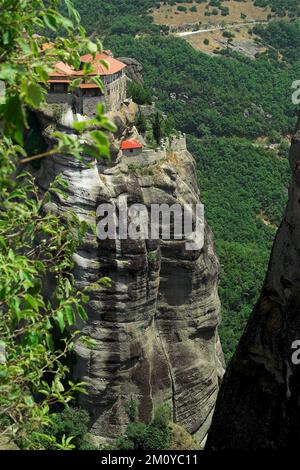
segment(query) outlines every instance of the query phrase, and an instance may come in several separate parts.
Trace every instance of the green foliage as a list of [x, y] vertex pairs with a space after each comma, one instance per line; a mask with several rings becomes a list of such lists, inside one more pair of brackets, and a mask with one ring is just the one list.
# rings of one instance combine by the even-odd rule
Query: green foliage
[[76, 444], [76, 447], [79, 447], [82, 439], [88, 432], [89, 417], [88, 413], [84, 410], [69, 407], [62, 411], [62, 412], [52, 416], [51, 419], [51, 424], [48, 430], [49, 434], [55, 436], [59, 441], [63, 435], [73, 436], [73, 443]]
[[[267, 46], [269, 46], [275, 49], [281, 53], [285, 59], [291, 62], [299, 61], [300, 53], [300, 21], [298, 20], [289, 22], [285, 20], [280, 21], [275, 21], [270, 23], [266, 26], [260, 25], [256, 25], [253, 30], [254, 33], [258, 35], [263, 39], [263, 43]], [[269, 57], [271, 57], [272, 50], [268, 50]], [[277, 56], [275, 56], [276, 60]]]
[[219, 291], [222, 305], [223, 320], [220, 331], [223, 350], [227, 361], [232, 355], [259, 294], [264, 278], [271, 248], [277, 227], [281, 220], [283, 211], [287, 198], [287, 188], [290, 176], [287, 158], [279, 159], [274, 153], [248, 141], [234, 138], [228, 139], [211, 137], [205, 140], [189, 139], [189, 148], [196, 159], [199, 171], [199, 185], [201, 189], [201, 200], [205, 205], [206, 217], [213, 229], [217, 241], [216, 245], [221, 264], [221, 282]]
[[116, 440], [116, 448], [119, 450], [143, 450], [152, 451], [166, 449], [171, 438], [171, 431], [169, 426], [171, 413], [169, 405], [165, 404], [157, 408], [154, 415], [154, 418], [149, 425], [139, 422], [131, 422], [127, 427], [125, 434]]
[[136, 117], [135, 124], [140, 134], [145, 134], [145, 133], [147, 130], [147, 122], [145, 116], [140, 112], [139, 112]]
[[[24, 137], [29, 122], [27, 108], [36, 109], [44, 105], [48, 76], [53, 62], [59, 59], [77, 68], [80, 64], [79, 57], [84, 52], [95, 52], [102, 47], [98, 41], [94, 43], [85, 36], [80, 24], [80, 19], [70, 0], [64, 2], [68, 10], [68, 18], [58, 12], [59, 0], [25, 0], [21, 2], [0, 0], [0, 78], [5, 84], [5, 95], [1, 98], [0, 113], [1, 128], [0, 135], [0, 324], [1, 350], [0, 379], [0, 432], [15, 439], [23, 449], [36, 448], [35, 433], [51, 423], [51, 411], [54, 405], [66, 406], [74, 397], [74, 393], [84, 392], [84, 384], [74, 384], [70, 379], [70, 371], [65, 362], [66, 357], [73, 349], [74, 341], [88, 341], [76, 333], [70, 335], [66, 329], [76, 324], [78, 318], [84, 321], [88, 318], [83, 306], [88, 299], [87, 293], [76, 291], [72, 274], [74, 253], [88, 228], [86, 224], [81, 224], [72, 212], [57, 215], [44, 211], [45, 203], [50, 202], [53, 195], [65, 196], [66, 183], [60, 178], [56, 179], [45, 194], [41, 197], [33, 176], [22, 169], [23, 162], [39, 159], [41, 155], [30, 155], [31, 145], [25, 146]], [[57, 151], [80, 158], [83, 150], [97, 157], [108, 154], [108, 141], [100, 129], [114, 130], [114, 126], [102, 115], [102, 108], [99, 108], [96, 120], [77, 127], [78, 134], [88, 133], [88, 126], [93, 125], [89, 147], [83, 146], [80, 139], [61, 133], [54, 134], [57, 144], [55, 148], [47, 150], [42, 156], [54, 155]], [[60, 435], [60, 441], [50, 435], [52, 449], [74, 449], [73, 436]], [[44, 50], [41, 46], [47, 39], [41, 35], [50, 30], [63, 30], [64, 36], [53, 39], [53, 48]]]
[[163, 136], [162, 127], [162, 119], [159, 113], [157, 112], [155, 115], [153, 122], [153, 136], [157, 144], [159, 145], [161, 140]]
[[39, 432], [34, 433], [34, 437], [37, 447], [41, 447], [45, 449], [51, 450], [56, 447], [53, 443], [60, 442], [64, 439], [69, 439], [72, 435], [72, 449], [83, 450], [97, 450], [97, 447], [92, 444], [88, 434], [89, 416], [87, 412], [81, 409], [69, 407], [63, 410], [62, 412], [50, 415], [49, 425]]
[[283, 17], [288, 13], [290, 17], [300, 16], [300, 6], [298, 0], [254, 0], [254, 5], [256, 6], [263, 7], [270, 6], [272, 11], [272, 12], [278, 16]]
[[128, 83], [127, 90], [127, 96], [132, 98], [135, 103], [141, 105], [147, 104], [151, 104], [152, 102], [151, 94], [148, 89], [147, 89], [142, 85], [138, 83], [132, 81]]
[[127, 415], [130, 422], [134, 422], [136, 420], [138, 413], [138, 405], [136, 401], [131, 397], [129, 401], [125, 403], [125, 411]]
[[156, 252], [148, 252], [147, 255], [147, 259], [149, 263], [154, 263], [156, 261], [157, 257], [157, 256]]
[[222, 34], [223, 36], [224, 37], [229, 39], [233, 39], [235, 36], [235, 34], [230, 31], [225, 30]]
[[165, 113], [173, 117], [175, 128], [201, 138], [203, 133], [198, 131], [199, 126], [205, 125], [213, 135], [254, 139], [260, 136], [267, 136], [271, 129], [283, 134], [292, 133], [296, 120], [296, 109], [291, 100], [291, 85], [294, 80], [298, 80], [300, 75], [300, 60], [289, 67], [277, 62], [273, 63], [263, 59], [253, 60], [235, 53], [225, 57], [212, 57], [194, 50], [189, 44], [178, 38], [154, 37], [135, 40], [128, 37], [112, 37], [106, 44], [115, 51], [116, 55], [137, 57], [144, 67], [144, 76], [146, 85], [158, 99], [157, 104]]
[[106, 34], [129, 34], [134, 36], [139, 33], [159, 33], [163, 28], [166, 32], [169, 28], [158, 26], [153, 24], [153, 19], [148, 11], [150, 7], [154, 8], [161, 3], [157, 0], [139, 0], [138, 2], [130, 0], [96, 0], [87, 0], [83, 2], [80, 0], [74, 0], [74, 4], [80, 13], [82, 18], [82, 23], [89, 33], [96, 33], [101, 35]]
[[158, 427], [162, 429], [167, 428], [168, 425], [171, 420], [171, 411], [170, 407], [168, 403], [164, 403], [160, 405], [154, 410], [154, 415], [152, 423], [153, 425]]

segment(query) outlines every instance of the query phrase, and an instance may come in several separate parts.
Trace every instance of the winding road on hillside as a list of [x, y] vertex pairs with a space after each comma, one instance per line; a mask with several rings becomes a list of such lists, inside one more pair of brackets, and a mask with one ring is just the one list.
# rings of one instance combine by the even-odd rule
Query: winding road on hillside
[[219, 26], [211, 28], [201, 29], [194, 31], [187, 31], [183, 32], [175, 33], [176, 36], [181, 37], [185, 37], [198, 34], [217, 31], [224, 30], [233, 29], [237, 29], [242, 27], [255, 25], [260, 24], [266, 24], [270, 22], [271, 21], [251, 21], [253, 22], [243, 23], [228, 24], [224, 26]]

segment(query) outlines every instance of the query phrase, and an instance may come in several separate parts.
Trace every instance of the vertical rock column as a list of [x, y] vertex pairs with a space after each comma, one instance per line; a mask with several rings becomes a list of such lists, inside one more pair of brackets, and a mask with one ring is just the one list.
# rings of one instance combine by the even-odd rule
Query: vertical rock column
[[293, 138], [290, 153], [290, 165], [292, 172], [292, 179], [289, 190], [289, 199], [283, 220], [276, 236], [266, 277], [260, 298], [254, 310], [234, 356], [225, 375], [219, 396], [208, 441], [208, 449], [278, 449], [294, 447], [300, 443], [300, 366], [292, 363], [292, 343], [300, 338], [300, 128], [298, 124], [296, 133]]

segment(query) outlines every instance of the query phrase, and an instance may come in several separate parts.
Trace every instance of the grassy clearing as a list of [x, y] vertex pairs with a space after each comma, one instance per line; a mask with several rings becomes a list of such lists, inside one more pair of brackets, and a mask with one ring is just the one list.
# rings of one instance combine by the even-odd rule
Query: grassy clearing
[[[201, 4], [195, 2], [183, 3], [179, 3], [173, 6], [162, 4], [160, 8], [151, 11], [151, 14], [154, 18], [154, 24], [163, 24], [171, 26], [178, 26], [187, 23], [193, 23], [200, 22], [204, 25], [216, 25], [222, 22], [226, 24], [234, 22], [259, 21], [265, 21], [271, 12], [270, 8], [261, 8], [254, 5], [252, 0], [247, 0], [244, 2], [238, 2], [234, 0], [223, 2], [223, 6], [229, 8], [229, 16], [222, 16], [220, 10], [219, 11], [218, 15], [205, 16], [205, 12], [207, 8], [208, 2]], [[187, 12], [182, 12], [177, 10], [178, 6], [183, 6], [187, 8]], [[196, 13], [189, 10], [195, 5], [197, 9]], [[246, 18], [242, 18], [241, 15], [246, 15]], [[214, 7], [210, 7], [210, 11], [212, 11]]]
[[[214, 51], [220, 50], [224, 47], [223, 42], [224, 44], [223, 30], [218, 30], [209, 32], [201, 33], [191, 36], [184, 37], [184, 39], [196, 49], [209, 54], [214, 53]], [[254, 43], [255, 35], [249, 35], [249, 26], [245, 26], [238, 29], [231, 30], [235, 36], [235, 41], [239, 41], [241, 44]], [[260, 52], [265, 52], [266, 48], [262, 46], [260, 48]], [[205, 40], [209, 40], [208, 44]]]

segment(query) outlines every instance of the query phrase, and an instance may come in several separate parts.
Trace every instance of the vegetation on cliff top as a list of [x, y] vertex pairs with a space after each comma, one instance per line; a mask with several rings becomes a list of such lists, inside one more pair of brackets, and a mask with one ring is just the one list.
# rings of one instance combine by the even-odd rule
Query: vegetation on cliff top
[[235, 53], [221, 57], [210, 57], [194, 50], [186, 42], [175, 38], [153, 37], [134, 39], [130, 37], [112, 37], [108, 42], [118, 55], [130, 55], [139, 59], [144, 67], [144, 76], [146, 84], [156, 98], [157, 106], [173, 118], [175, 127], [190, 134], [188, 145], [198, 163], [201, 198], [206, 208], [206, 216], [215, 233], [217, 250], [222, 265], [220, 292], [223, 317], [221, 328], [221, 339], [227, 362], [232, 355], [261, 289], [273, 240], [285, 206], [289, 176], [288, 159], [288, 140], [283, 137], [292, 133], [296, 120], [296, 109], [291, 100], [291, 84], [300, 77], [300, 60], [290, 63], [262, 58], [251, 60]]

